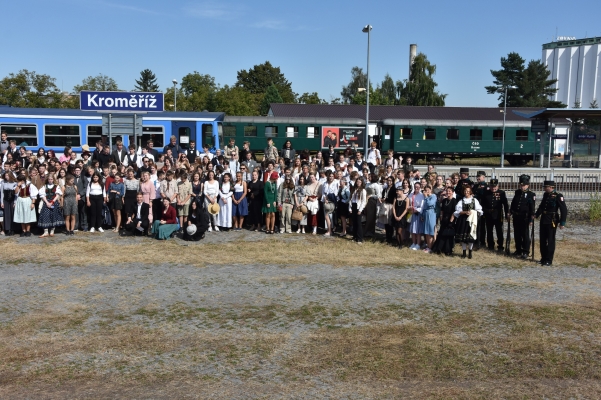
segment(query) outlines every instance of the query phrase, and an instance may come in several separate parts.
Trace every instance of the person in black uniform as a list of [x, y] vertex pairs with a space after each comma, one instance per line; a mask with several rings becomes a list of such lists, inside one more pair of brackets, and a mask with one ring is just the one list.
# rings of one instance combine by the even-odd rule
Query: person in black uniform
[[[483, 171], [477, 171], [477, 180], [473, 187], [474, 197], [482, 204], [485, 196], [489, 189], [488, 185], [486, 182], [486, 173]], [[476, 247], [475, 250], [486, 246], [486, 229], [485, 216], [479, 217], [478, 226], [478, 238], [475, 244]]]
[[460, 201], [464, 196], [464, 190], [467, 186], [471, 189], [473, 188], [474, 184], [469, 178], [469, 168], [460, 168], [460, 175], [461, 179], [458, 182], [455, 189], [457, 201]]
[[540, 242], [541, 264], [547, 266], [552, 265], [555, 249], [555, 242], [557, 226], [562, 230], [565, 225], [568, 212], [563, 195], [555, 191], [555, 181], [544, 181], [545, 192], [542, 200], [536, 212], [535, 217], [541, 217], [540, 224]]
[[498, 250], [503, 252], [504, 248], [503, 225], [503, 215], [508, 216], [509, 207], [505, 191], [499, 189], [498, 179], [490, 179], [490, 189], [485, 195], [481, 204], [483, 209], [486, 222], [488, 250], [494, 250], [494, 246], [493, 227], [494, 227], [496, 231]]
[[513, 218], [514, 239], [516, 249], [513, 255], [524, 259], [528, 259], [531, 244], [531, 240], [529, 231], [529, 227], [533, 224], [535, 212], [535, 205], [536, 197], [535, 193], [529, 190], [530, 175], [521, 175], [519, 179], [520, 189], [516, 190], [511, 203], [509, 218]]

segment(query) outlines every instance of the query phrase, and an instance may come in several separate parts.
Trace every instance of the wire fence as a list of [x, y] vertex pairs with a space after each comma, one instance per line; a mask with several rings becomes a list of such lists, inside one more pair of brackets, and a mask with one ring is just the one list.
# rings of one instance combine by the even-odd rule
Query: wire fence
[[[519, 177], [523, 174], [530, 175], [530, 189], [533, 191], [542, 195], [543, 191], [543, 185], [545, 180], [554, 180], [556, 184], [556, 190], [564, 195], [567, 200], [588, 200], [593, 195], [599, 194], [601, 190], [601, 170], [595, 169], [545, 168], [547, 169], [533, 168], [496, 168], [484, 167], [480, 168], [470, 167], [470, 177], [475, 183], [477, 171], [485, 171], [487, 178], [487, 182], [493, 177], [498, 178], [500, 189], [508, 191], [519, 188]], [[452, 174], [459, 171], [459, 167], [446, 167], [440, 166], [436, 168], [436, 172], [446, 178]]]

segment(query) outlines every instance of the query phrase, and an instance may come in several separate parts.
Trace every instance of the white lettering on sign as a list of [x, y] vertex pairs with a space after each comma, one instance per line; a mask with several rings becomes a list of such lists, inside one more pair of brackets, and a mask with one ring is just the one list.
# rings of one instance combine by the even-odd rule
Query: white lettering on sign
[[94, 95], [92, 96], [88, 94], [88, 105], [94, 106], [98, 107], [98, 105], [95, 101], [95, 99], [97, 96], [98, 95]]
[[138, 107], [143, 108], [157, 109], [157, 100], [155, 95], [138, 95], [136, 99], [136, 95], [131, 95], [131, 98], [121, 97], [114, 98], [110, 97], [98, 97], [98, 94], [87, 94], [87, 105], [95, 107], [118, 108], [134, 108]]
[[563, 41], [576, 40], [576, 38], [575, 37], [565, 36], [558, 36], [557, 39], [557, 41]]
[[127, 107], [128, 105], [128, 99], [126, 98], [118, 98], [116, 99], [115, 100], [115, 107]]
[[114, 105], [114, 100], [111, 98], [106, 98], [105, 101], [105, 106], [108, 107], [113, 107]]

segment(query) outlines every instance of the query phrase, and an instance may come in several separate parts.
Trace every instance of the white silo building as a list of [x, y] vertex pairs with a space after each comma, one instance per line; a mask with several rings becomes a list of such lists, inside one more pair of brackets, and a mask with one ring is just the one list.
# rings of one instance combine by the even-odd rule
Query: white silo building
[[557, 41], [543, 44], [542, 60], [551, 72], [550, 78], [558, 80], [555, 87], [560, 90], [549, 99], [562, 102], [572, 109], [578, 102], [582, 108], [588, 108], [595, 99], [601, 105], [601, 37], [578, 39], [571, 37], [557, 37]]

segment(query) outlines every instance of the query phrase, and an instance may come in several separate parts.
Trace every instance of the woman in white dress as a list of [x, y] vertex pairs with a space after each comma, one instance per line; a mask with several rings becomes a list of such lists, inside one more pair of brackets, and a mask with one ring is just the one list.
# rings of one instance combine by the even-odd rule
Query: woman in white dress
[[20, 223], [22, 227], [22, 231], [21, 236], [31, 236], [30, 227], [32, 223], [36, 222], [37, 219], [35, 211], [35, 202], [38, 195], [38, 191], [36, 187], [28, 182], [26, 175], [19, 175], [17, 178], [17, 185], [15, 189], [16, 201], [15, 205], [14, 218], [14, 223]]
[[223, 176], [223, 180], [220, 186], [219, 193], [220, 197], [219, 202], [220, 209], [217, 218], [217, 225], [222, 228], [232, 228], [232, 205], [233, 185], [231, 181], [231, 174], [226, 172]]
[[461, 243], [463, 252], [462, 254], [462, 258], [466, 258], [466, 249], [469, 249], [469, 254], [468, 258], [471, 259], [473, 246], [477, 236], [478, 220], [483, 213], [482, 208], [478, 200], [473, 197], [472, 189], [469, 187], [464, 188], [464, 197], [457, 203], [454, 215], [457, 220], [456, 225], [456, 235], [455, 240]]
[[[212, 170], [207, 173], [207, 179], [204, 184], [203, 193], [205, 197], [205, 207], [208, 211], [209, 206], [217, 201], [219, 193], [219, 182], [215, 178], [215, 174]], [[210, 217], [210, 222], [208, 232], [212, 232], [212, 224], [215, 230], [215, 231], [219, 231], [217, 220], [217, 216], [209, 213]]]

